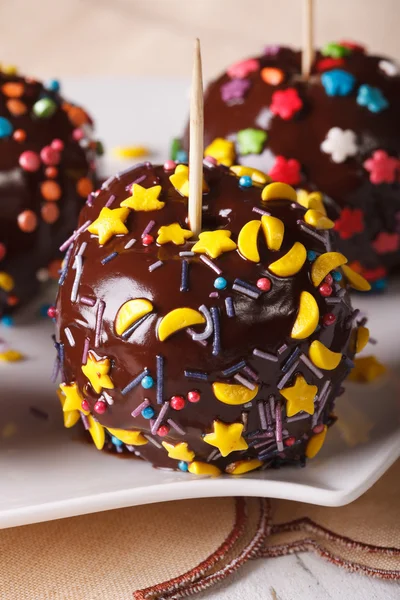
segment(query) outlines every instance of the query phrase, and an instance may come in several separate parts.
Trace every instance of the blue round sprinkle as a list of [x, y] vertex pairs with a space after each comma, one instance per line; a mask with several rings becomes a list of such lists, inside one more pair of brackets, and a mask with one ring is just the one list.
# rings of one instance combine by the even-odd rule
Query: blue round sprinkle
[[317, 253], [315, 251], [309, 250], [307, 253], [307, 257], [310, 262], [316, 261], [315, 260], [317, 256]]
[[226, 288], [228, 284], [227, 280], [223, 277], [217, 277], [214, 282], [214, 287], [219, 290], [222, 290]]
[[9, 137], [13, 132], [13, 127], [10, 121], [4, 117], [0, 117], [0, 138], [2, 138]]
[[150, 406], [148, 406], [142, 410], [141, 415], [146, 419], [150, 419], [154, 417], [155, 413], [154, 409]]
[[246, 175], [242, 176], [241, 176], [239, 180], [239, 186], [245, 188], [253, 187], [252, 186], [252, 180], [250, 176]]
[[332, 276], [334, 280], [334, 281], [338, 282], [342, 280], [342, 274], [338, 271], [332, 271]]
[[380, 292], [384, 291], [387, 287], [388, 283], [388, 280], [385, 278], [381, 278], [383, 279], [376, 280], [375, 282], [371, 283], [371, 290], [375, 292]]
[[153, 387], [154, 383], [154, 381], [152, 377], [148, 375], [147, 375], [142, 379], [141, 383], [142, 387], [146, 389]]
[[123, 445], [123, 442], [116, 437], [114, 436], [111, 437], [112, 444], [119, 447]]
[[51, 79], [46, 83], [45, 88], [50, 91], [57, 92], [60, 90], [60, 83], [59, 81], [55, 79]]
[[188, 160], [188, 155], [186, 151], [184, 150], [179, 150], [176, 154], [176, 161], [179, 162], [187, 162]]
[[186, 472], [188, 471], [188, 463], [184, 461], [179, 461], [178, 463], [178, 467], [181, 471]]
[[14, 325], [14, 321], [13, 317], [9, 315], [4, 315], [1, 320], [1, 324], [6, 327], [11, 327]]

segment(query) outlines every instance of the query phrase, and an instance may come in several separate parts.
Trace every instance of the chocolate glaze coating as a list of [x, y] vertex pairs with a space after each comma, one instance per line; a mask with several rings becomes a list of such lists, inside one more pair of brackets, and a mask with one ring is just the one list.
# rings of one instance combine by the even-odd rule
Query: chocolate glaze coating
[[[192, 250], [193, 241], [181, 245], [152, 243], [145, 247], [140, 237], [151, 219], [155, 221], [150, 233], [155, 237], [160, 226], [176, 222], [187, 229], [187, 200], [174, 188], [169, 179], [173, 172], [147, 163], [120, 174], [104, 186], [91, 205], [86, 205], [80, 216], [80, 225], [94, 221], [106, 204], [112, 209], [119, 208], [121, 202], [130, 196], [130, 185], [137, 180], [145, 189], [159, 184], [163, 188], [158, 199], [166, 203], [163, 209], [149, 212], [131, 211], [126, 221], [129, 233], [113, 237], [102, 246], [97, 237], [84, 230], [70, 247], [65, 269], [65, 279], [59, 290], [57, 302], [57, 336], [62, 382], [76, 385], [98, 423], [106, 427], [142, 431], [150, 442], [135, 448], [124, 445], [118, 446], [118, 452], [131, 451], [160, 467], [177, 468], [178, 461], [170, 458], [160, 442], [177, 443], [184, 441], [195, 454], [195, 461], [206, 461], [213, 449], [201, 436], [211, 431], [214, 419], [227, 423], [246, 421], [244, 436], [250, 447], [245, 451], [235, 451], [224, 458], [217, 454], [210, 462], [223, 470], [233, 462], [261, 455], [265, 467], [304, 461], [306, 445], [316, 427], [331, 423], [333, 403], [351, 366], [355, 350], [355, 321], [345, 283], [333, 283], [332, 298], [324, 297], [309, 279], [312, 262], [307, 260], [298, 273], [289, 277], [277, 277], [268, 270], [268, 265], [284, 255], [297, 240], [318, 254], [325, 252], [335, 238], [329, 231], [321, 232], [325, 243], [299, 228], [306, 212], [299, 204], [283, 199], [261, 202], [261, 187], [240, 188], [237, 177], [223, 167], [204, 166], [204, 177], [209, 189], [203, 196], [203, 230], [229, 229], [235, 242], [241, 229], [248, 221], [261, 218], [253, 207], [262, 208], [285, 223], [284, 240], [280, 251], [270, 251], [264, 241], [259, 242], [260, 264], [247, 260], [236, 250], [225, 252], [213, 261], [228, 281], [228, 287], [211, 298], [217, 274], [196, 255], [180, 258], [179, 252]], [[213, 355], [213, 341], [210, 337], [204, 345], [193, 340], [184, 328], [162, 342], [156, 334], [161, 317], [180, 306], [196, 309], [203, 305], [218, 308], [221, 334], [221, 351]], [[314, 417], [300, 412], [301, 420], [286, 421], [285, 401], [276, 387], [290, 364], [295, 365], [285, 387], [293, 385], [296, 374], [303, 374], [308, 384], [329, 390], [326, 399], [316, 400]], [[252, 371], [240, 370], [241, 376], [260, 385], [257, 397], [247, 405], [233, 406], [218, 401], [212, 390], [212, 382], [239, 383], [231, 376], [223, 376], [221, 372], [243, 360]], [[96, 413], [95, 404], [103, 395], [95, 392], [82, 370], [85, 341], [90, 354], [111, 360], [109, 374], [115, 388], [107, 390], [113, 401], [102, 414]], [[115, 333], [115, 321], [118, 310], [127, 300], [146, 297], [155, 309], [126, 340]], [[320, 325], [308, 339], [294, 340], [290, 334], [298, 313], [301, 291], [308, 291], [317, 301], [320, 313]], [[299, 358], [303, 353], [308, 356], [310, 342], [319, 340], [334, 352], [343, 352], [343, 358], [334, 370], [320, 372], [320, 378]], [[168, 425], [169, 433], [164, 437], [151, 432], [153, 421], [130, 414], [148, 397], [156, 417], [163, 405], [175, 395], [185, 398], [185, 407], [178, 411], [169, 407], [160, 425]], [[239, 278], [255, 286], [260, 277], [270, 278], [272, 288], [255, 299], [232, 290], [234, 279]], [[124, 395], [120, 391], [147, 367], [155, 382], [155, 386], [145, 390], [140, 384]], [[156, 355], [164, 358], [162, 405], [157, 404]], [[73, 268], [78, 251], [83, 257], [83, 269], [79, 281], [77, 301], [70, 301], [77, 270]], [[277, 448], [275, 418], [270, 406], [281, 407], [284, 443]], [[180, 291], [182, 260], [189, 261], [189, 290]], [[229, 295], [234, 301], [235, 317], [228, 317], [224, 301]], [[255, 348], [277, 356], [276, 362], [252, 355]], [[184, 376], [185, 370], [207, 373], [207, 381]], [[104, 302], [104, 313], [98, 325], [98, 343], [96, 348], [96, 321], [100, 302]], [[321, 323], [326, 313], [333, 313], [337, 319], [333, 325], [326, 326]], [[200, 402], [187, 402], [187, 394], [193, 390], [200, 392]], [[272, 445], [267, 453], [257, 445], [270, 440]], [[268, 428], [260, 420], [260, 403], [268, 421]], [[107, 433], [105, 448], [117, 450]], [[163, 265], [151, 272], [148, 267], [161, 260]], [[119, 254], [103, 265], [102, 260], [115, 252]], [[124, 248], [132, 238], [137, 242], [129, 248]], [[72, 335], [73, 346], [66, 334], [66, 327]], [[192, 329], [203, 332], [204, 324]], [[87, 298], [93, 301], [93, 306], [87, 306]], [[169, 419], [182, 431], [177, 431]]]
[[[38, 290], [41, 278], [46, 276], [48, 267], [51, 276], [57, 277], [61, 256], [59, 246], [75, 229], [79, 213], [90, 190], [96, 186], [96, 179], [94, 161], [97, 143], [92, 140], [93, 123], [85, 111], [79, 107], [65, 101], [57, 89], [53, 90], [40, 82], [18, 75], [10, 75], [0, 71], [0, 117], [7, 120], [12, 132], [8, 135], [1, 135], [0, 144], [0, 234], [1, 250], [0, 271], [11, 276], [13, 281], [12, 289], [0, 288], [0, 314], [29, 301]], [[21, 156], [26, 156], [26, 152], [35, 153], [33, 160], [37, 160], [37, 168], [33, 172], [20, 164]], [[36, 103], [44, 99], [50, 102], [53, 113], [49, 116], [40, 116], [40, 105]], [[54, 140], [62, 148], [58, 155], [49, 149]], [[27, 232], [26, 221], [36, 218], [36, 222]], [[45, 271], [41, 276], [39, 270]]]
[[[371, 281], [382, 278], [387, 271], [400, 264], [400, 167], [393, 182], [376, 184], [370, 182], [370, 175], [363, 165], [377, 149], [386, 151], [390, 157], [400, 159], [400, 118], [398, 107], [400, 96], [400, 77], [395, 65], [383, 57], [368, 55], [358, 48], [342, 59], [343, 64], [329, 66], [353, 74], [356, 81], [352, 92], [344, 96], [328, 96], [321, 82], [323, 56], [317, 53], [309, 84], [301, 79], [301, 53], [285, 47], [269, 49], [269, 54], [257, 57], [258, 68], [245, 76], [250, 85], [242, 100], [230, 105], [222, 99], [221, 88], [232, 79], [226, 72], [209, 85], [205, 93], [204, 115], [205, 119], [205, 146], [218, 137], [234, 140], [241, 129], [254, 128], [267, 131], [268, 136], [261, 153], [242, 156], [237, 150], [237, 162], [256, 167], [268, 173], [273, 166], [276, 155], [300, 161], [301, 178], [296, 187], [322, 191], [327, 196], [332, 218], [337, 219], [339, 208], [362, 209], [363, 230], [342, 235], [343, 221], [339, 223], [339, 247], [351, 262], [358, 262], [357, 268]], [[356, 134], [358, 150], [355, 155], [338, 164], [332, 161], [330, 154], [322, 152], [320, 147], [332, 127], [351, 130]], [[270, 107], [274, 91], [295, 88], [303, 102], [303, 108], [287, 121], [271, 114], [269, 119], [266, 110]], [[356, 102], [358, 90], [363, 83], [380, 90], [388, 102], [388, 107], [377, 114]], [[266, 83], [260, 74], [264, 67], [280, 68], [284, 74], [284, 80], [277, 86]], [[380, 66], [381, 61], [389, 62], [394, 71], [390, 76]], [[188, 127], [183, 137], [183, 146], [188, 151]], [[349, 226], [348, 211], [342, 216]]]

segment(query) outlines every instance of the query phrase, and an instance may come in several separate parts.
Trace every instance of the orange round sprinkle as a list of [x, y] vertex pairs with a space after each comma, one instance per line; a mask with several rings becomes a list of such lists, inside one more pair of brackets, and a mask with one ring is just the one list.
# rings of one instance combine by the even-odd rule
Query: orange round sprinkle
[[7, 82], [9, 83], [5, 83], [2, 87], [2, 91], [4, 95], [10, 98], [18, 98], [22, 96], [24, 92], [24, 84], [19, 82]]
[[61, 189], [58, 183], [50, 180], [47, 180], [42, 183], [40, 187], [42, 196], [45, 200], [52, 201], [56, 201], [60, 199], [61, 195]]
[[13, 139], [18, 142], [22, 142], [25, 141], [26, 137], [26, 133], [25, 131], [21, 129], [18, 129], [14, 131], [13, 135]]
[[55, 222], [59, 217], [59, 209], [56, 203], [51, 202], [43, 205], [41, 209], [41, 213], [43, 220], [47, 223], [51, 224]]
[[7, 298], [7, 304], [10, 306], [16, 306], [19, 302], [19, 298], [16, 296], [12, 295]]
[[76, 187], [77, 193], [82, 197], [86, 198], [93, 190], [93, 186], [92, 182], [89, 178], [85, 177], [78, 179], [78, 181]]
[[27, 112], [27, 108], [25, 104], [20, 100], [16, 99], [9, 99], [6, 104], [7, 108], [12, 115], [16, 116], [20, 116], [26, 113]]
[[70, 121], [75, 127], [79, 127], [82, 125], [86, 124], [88, 122], [88, 118], [86, 113], [82, 108], [74, 106], [72, 106], [66, 110]]
[[23, 232], [32, 232], [36, 229], [37, 225], [37, 219], [36, 214], [30, 210], [26, 210], [21, 213], [17, 216], [18, 225]]
[[53, 166], [50, 166], [45, 169], [45, 175], [50, 179], [54, 179], [58, 174], [58, 170], [57, 168]]
[[284, 78], [284, 74], [281, 69], [269, 67], [266, 67], [261, 70], [260, 75], [264, 82], [274, 86], [278, 85], [282, 82]]
[[59, 277], [59, 272], [61, 268], [62, 263], [62, 259], [56, 259], [49, 263], [48, 267], [48, 271], [50, 278], [54, 279], [58, 279]]

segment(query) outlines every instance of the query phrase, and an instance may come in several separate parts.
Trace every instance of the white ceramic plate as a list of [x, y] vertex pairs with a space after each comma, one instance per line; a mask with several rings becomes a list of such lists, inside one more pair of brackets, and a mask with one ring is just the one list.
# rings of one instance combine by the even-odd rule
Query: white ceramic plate
[[[400, 301], [400, 286], [393, 283], [390, 295], [372, 298], [358, 295], [353, 299], [361, 309], [369, 313], [371, 333], [380, 340], [376, 348], [368, 347], [391, 367], [390, 373], [370, 386], [347, 385], [347, 392], [338, 402], [339, 422], [330, 431], [323, 450], [305, 469], [291, 468], [250, 474], [239, 477], [201, 478], [182, 473], [156, 471], [149, 464], [138, 460], [126, 460], [100, 453], [92, 446], [74, 439], [74, 431], [63, 429], [59, 407], [50, 378], [54, 355], [51, 342], [52, 324], [47, 319], [35, 320], [35, 306], [20, 316], [13, 329], [0, 328], [0, 335], [15, 348], [24, 352], [27, 358], [24, 362], [0, 365], [1, 390], [0, 407], [0, 527], [8, 527], [138, 504], [197, 497], [241, 495], [283, 498], [336, 507], [350, 502], [367, 490], [400, 455], [400, 377], [400, 327], [398, 317]], [[71, 96], [86, 101], [102, 124], [102, 136], [108, 144], [125, 143], [145, 143], [166, 153], [169, 137], [179, 129], [186, 100], [183, 91], [186, 85], [142, 80], [135, 88], [132, 82], [98, 82], [71, 83]], [[149, 113], [143, 111], [147, 100], [155, 108], [157, 95], [171, 113], [155, 116], [158, 129], [148, 128], [151, 121]], [[157, 131], [162, 133], [163, 144], [159, 144], [155, 135]], [[122, 111], [117, 111], [117, 99], [122, 99]], [[143, 95], [139, 100], [134, 92], [138, 87]], [[37, 409], [48, 415], [46, 419], [38, 415]], [[105, 120], [108, 111], [112, 119]], [[100, 97], [96, 90], [102, 90]]]

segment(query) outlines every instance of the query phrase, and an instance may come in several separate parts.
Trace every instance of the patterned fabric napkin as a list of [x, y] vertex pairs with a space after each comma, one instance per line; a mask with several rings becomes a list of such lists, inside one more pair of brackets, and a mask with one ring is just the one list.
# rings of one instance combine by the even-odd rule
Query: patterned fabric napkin
[[384, 579], [400, 579], [400, 532], [398, 499], [400, 495], [400, 460], [370, 490], [353, 504], [339, 508], [329, 508], [285, 501], [244, 498], [228, 498], [184, 501], [134, 507], [0, 531], [0, 597], [9, 600], [127, 600], [172, 600], [192, 595], [225, 579], [250, 559], [267, 559], [293, 552], [312, 551], [341, 568]]

